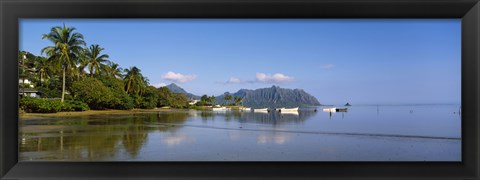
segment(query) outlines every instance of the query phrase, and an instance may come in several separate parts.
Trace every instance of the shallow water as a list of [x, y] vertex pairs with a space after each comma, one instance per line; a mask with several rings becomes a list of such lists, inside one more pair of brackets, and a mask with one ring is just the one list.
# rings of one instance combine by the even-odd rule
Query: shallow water
[[283, 114], [278, 112], [262, 113], [230, 111], [222, 112], [187, 110], [173, 110], [168, 112], [121, 115], [102, 115], [62, 118], [22, 118], [19, 123], [19, 160], [24, 161], [34, 160], [99, 161], [461, 161], [461, 117], [459, 113], [459, 105], [407, 105], [402, 106], [350, 106], [348, 112], [327, 113], [322, 111], [320, 106], [315, 113], [314, 108], [301, 109], [298, 114]]

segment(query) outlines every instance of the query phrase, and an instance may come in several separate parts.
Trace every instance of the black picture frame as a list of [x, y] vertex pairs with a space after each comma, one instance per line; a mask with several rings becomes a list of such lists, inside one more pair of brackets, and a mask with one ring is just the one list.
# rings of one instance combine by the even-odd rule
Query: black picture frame
[[[0, 69], [0, 179], [7, 179], [173, 179], [331, 179], [480, 179], [479, 170], [479, 99], [480, 4], [477, 0], [295, 0], [145, 0], [141, 1], [129, 0], [61, 0], [0, 0], [1, 32]], [[461, 67], [462, 85], [461, 95], [462, 109], [462, 162], [18, 162], [18, 65], [16, 60], [18, 51], [18, 18], [294, 18], [462, 18], [462, 63]]]

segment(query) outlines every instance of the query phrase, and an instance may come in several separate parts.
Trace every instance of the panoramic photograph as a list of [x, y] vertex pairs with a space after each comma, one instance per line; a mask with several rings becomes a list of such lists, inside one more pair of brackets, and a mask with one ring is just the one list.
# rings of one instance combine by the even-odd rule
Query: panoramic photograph
[[19, 161], [355, 161], [449, 161], [460, 162], [462, 158], [461, 59], [461, 19], [455, 19], [35, 19], [19, 19], [18, 84], [19, 110], [18, 131]]

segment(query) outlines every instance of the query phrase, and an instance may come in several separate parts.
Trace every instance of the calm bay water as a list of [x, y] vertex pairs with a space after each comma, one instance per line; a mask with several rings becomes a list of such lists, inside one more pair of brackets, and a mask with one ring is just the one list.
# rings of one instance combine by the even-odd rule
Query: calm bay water
[[461, 161], [461, 117], [458, 113], [460, 105], [406, 105], [402, 106], [350, 106], [348, 112], [339, 112], [333, 113], [323, 112], [319, 106], [317, 113], [311, 109], [301, 109], [298, 114], [283, 114], [278, 112], [262, 113], [230, 111], [222, 112], [187, 110], [179, 110], [123, 115], [101, 115], [60, 118], [21, 118], [19, 124], [19, 160], [24, 161], [36, 160], [97, 161]]

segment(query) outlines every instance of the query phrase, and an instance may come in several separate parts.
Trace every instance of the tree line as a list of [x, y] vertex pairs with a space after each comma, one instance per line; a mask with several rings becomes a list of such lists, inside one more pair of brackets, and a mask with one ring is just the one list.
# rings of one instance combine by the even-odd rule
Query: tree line
[[40, 92], [42, 98], [31, 98], [21, 96], [20, 108], [28, 112], [46, 112], [69, 111], [96, 109], [117, 109], [150, 108], [169, 106], [175, 108], [187, 108], [189, 100], [185, 95], [171, 92], [167, 87], [157, 88], [149, 84], [149, 79], [142, 75], [141, 70], [135, 66], [124, 69], [110, 59], [108, 54], [102, 53], [105, 49], [97, 44], [87, 45], [82, 34], [76, 31], [75, 27], [69, 27], [65, 25], [52, 27], [48, 33], [42, 35], [42, 39], [50, 41], [51, 45], [41, 49], [41, 56], [36, 56], [29, 52], [22, 51], [18, 54], [20, 85], [20, 94], [24, 95], [25, 90], [28, 86], [25, 80], [30, 80]]

